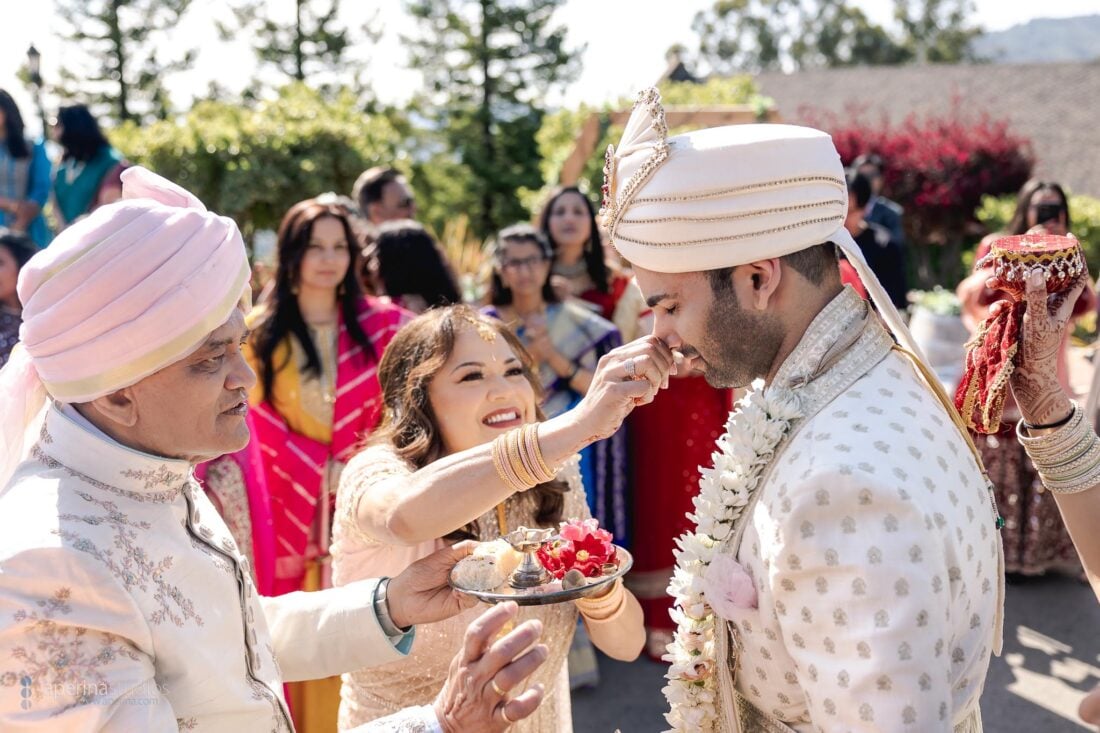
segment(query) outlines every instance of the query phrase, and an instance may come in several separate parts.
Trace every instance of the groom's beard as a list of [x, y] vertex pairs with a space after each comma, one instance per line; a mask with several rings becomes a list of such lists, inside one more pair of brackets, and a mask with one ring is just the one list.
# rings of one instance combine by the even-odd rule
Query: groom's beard
[[732, 289], [714, 292], [712, 304], [706, 319], [706, 339], [697, 349], [708, 365], [704, 375], [707, 383], [716, 388], [737, 388], [749, 386], [755, 379], [765, 377], [771, 368], [783, 338], [782, 328], [777, 317], [766, 313], [757, 313], [741, 308]]

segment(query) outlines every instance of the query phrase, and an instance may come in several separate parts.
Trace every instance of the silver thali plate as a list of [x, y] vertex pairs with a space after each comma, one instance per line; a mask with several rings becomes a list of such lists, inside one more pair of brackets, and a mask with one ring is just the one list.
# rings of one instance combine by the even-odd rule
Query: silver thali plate
[[616, 570], [596, 578], [588, 578], [588, 583], [584, 586], [567, 590], [562, 588], [561, 581], [557, 580], [531, 588], [514, 588], [507, 582], [490, 591], [481, 591], [462, 587], [455, 582], [452, 573], [449, 584], [459, 592], [475, 597], [484, 602], [492, 604], [508, 601], [512, 601], [521, 606], [547, 605], [561, 603], [599, 594], [606, 590], [607, 586], [627, 573], [633, 565], [632, 554], [615, 544], [617, 566]]

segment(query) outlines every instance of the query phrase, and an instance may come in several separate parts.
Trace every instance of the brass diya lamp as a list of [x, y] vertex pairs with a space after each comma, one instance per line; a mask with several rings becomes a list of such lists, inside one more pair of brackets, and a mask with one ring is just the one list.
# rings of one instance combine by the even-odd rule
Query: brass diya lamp
[[515, 550], [523, 555], [523, 560], [512, 574], [510, 580], [510, 584], [513, 588], [522, 589], [537, 587], [546, 583], [551, 579], [551, 575], [537, 560], [536, 553], [541, 546], [553, 536], [554, 532], [553, 528], [529, 528], [522, 526], [503, 537]]

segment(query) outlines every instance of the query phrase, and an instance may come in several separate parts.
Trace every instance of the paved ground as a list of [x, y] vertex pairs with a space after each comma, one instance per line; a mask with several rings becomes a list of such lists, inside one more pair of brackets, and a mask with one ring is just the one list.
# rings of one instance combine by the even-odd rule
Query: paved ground
[[[1083, 693], [1100, 682], [1100, 607], [1088, 586], [1067, 578], [1053, 577], [1026, 581], [1008, 586], [1004, 655], [993, 660], [982, 705], [986, 733], [1080, 733], [1088, 728], [1076, 721], [1075, 711]], [[601, 683], [598, 688], [573, 693], [575, 733], [648, 733], [664, 730], [663, 666], [644, 659], [628, 665], [601, 658]]]

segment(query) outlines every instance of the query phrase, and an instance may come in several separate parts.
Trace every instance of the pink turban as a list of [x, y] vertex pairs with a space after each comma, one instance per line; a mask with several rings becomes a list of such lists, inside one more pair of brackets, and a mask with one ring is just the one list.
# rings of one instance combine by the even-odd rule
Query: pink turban
[[35, 256], [21, 269], [17, 291], [23, 306], [20, 341], [0, 375], [0, 489], [6, 484], [28, 445], [36, 436], [47, 394], [60, 403], [87, 402], [136, 383], [195, 351], [212, 331], [224, 323], [248, 292], [249, 266], [241, 234], [233, 220], [209, 212], [192, 194], [144, 168], [136, 167], [124, 172], [122, 201], [99, 208], [61, 233], [48, 248]]

